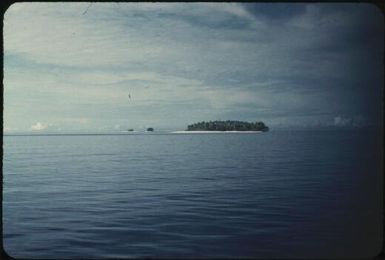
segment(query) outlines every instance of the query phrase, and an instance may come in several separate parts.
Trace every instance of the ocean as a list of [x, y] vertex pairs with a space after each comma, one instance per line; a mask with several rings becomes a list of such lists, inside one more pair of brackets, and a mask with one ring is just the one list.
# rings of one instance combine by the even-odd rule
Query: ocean
[[366, 130], [341, 130], [337, 131], [272, 131], [264, 133], [231, 134], [158, 134], [94, 135], [11, 136], [3, 136], [3, 247], [10, 256], [18, 258], [56, 258], [201, 257], [305, 258], [358, 258], [376, 256], [382, 247], [383, 178], [382, 173], [382, 143], [377, 132]]

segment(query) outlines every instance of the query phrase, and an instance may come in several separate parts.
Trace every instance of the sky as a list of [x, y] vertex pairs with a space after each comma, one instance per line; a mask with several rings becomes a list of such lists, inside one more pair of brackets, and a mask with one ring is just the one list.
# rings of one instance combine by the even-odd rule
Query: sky
[[384, 70], [384, 42], [383, 14], [374, 5], [357, 3], [176, 3], [40, 3], [13, 3], [4, 15], [4, 132], [29, 131], [85, 131], [89, 132], [125, 130], [131, 128], [138, 130], [150, 127], [157, 129], [183, 130], [189, 124], [201, 121], [222, 120], [262, 121], [271, 128], [301, 128], [344, 127], [352, 128], [381, 125]]

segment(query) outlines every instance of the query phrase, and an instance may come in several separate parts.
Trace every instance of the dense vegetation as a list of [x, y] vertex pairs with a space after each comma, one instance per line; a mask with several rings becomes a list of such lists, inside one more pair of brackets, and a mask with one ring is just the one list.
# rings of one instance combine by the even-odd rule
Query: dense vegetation
[[219, 121], [199, 122], [194, 124], [188, 125], [187, 130], [188, 131], [264, 131], [264, 132], [269, 130], [269, 128], [262, 122], [257, 122], [253, 123], [240, 121], [234, 121], [229, 120], [225, 121]]

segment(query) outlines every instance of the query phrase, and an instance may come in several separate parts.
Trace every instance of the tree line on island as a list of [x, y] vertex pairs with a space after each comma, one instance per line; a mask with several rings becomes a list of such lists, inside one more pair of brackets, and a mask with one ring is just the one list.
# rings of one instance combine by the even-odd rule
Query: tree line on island
[[269, 129], [262, 121], [258, 122], [252, 123], [254, 122], [236, 121], [228, 120], [226, 121], [212, 121], [206, 122], [204, 121], [196, 123], [189, 125], [188, 126], [186, 131], [261, 131], [265, 132], [269, 130]]

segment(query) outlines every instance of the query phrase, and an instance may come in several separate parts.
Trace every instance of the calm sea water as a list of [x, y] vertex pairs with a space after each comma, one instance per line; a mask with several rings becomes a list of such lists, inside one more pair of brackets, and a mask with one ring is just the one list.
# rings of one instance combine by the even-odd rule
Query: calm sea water
[[260, 134], [152, 134], [73, 136], [4, 136], [3, 177], [3, 244], [7, 253], [14, 257], [35, 258], [186, 257], [313, 257], [363, 257], [376, 255], [382, 246], [382, 203], [381, 142], [373, 132], [363, 131], [273, 131]]

